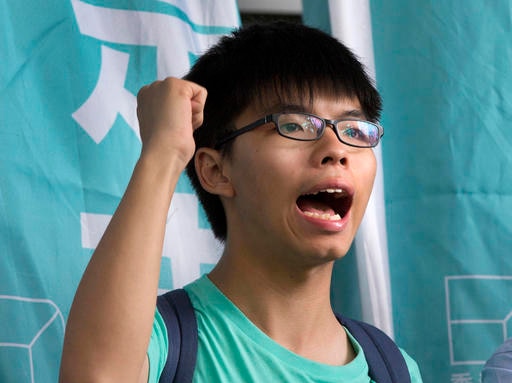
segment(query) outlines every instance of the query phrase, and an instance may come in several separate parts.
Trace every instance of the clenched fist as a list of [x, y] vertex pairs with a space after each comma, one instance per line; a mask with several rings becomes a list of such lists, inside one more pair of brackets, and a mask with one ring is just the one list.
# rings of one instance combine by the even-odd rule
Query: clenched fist
[[192, 132], [201, 125], [203, 120], [203, 110], [207, 95], [206, 89], [192, 82], [176, 78], [169, 77], [163, 80], [154, 82], [141, 88], [137, 97], [138, 104], [137, 113], [139, 121], [143, 152], [151, 151], [158, 154], [164, 160], [173, 158], [183, 162], [183, 168], [193, 156], [195, 149], [195, 145]]

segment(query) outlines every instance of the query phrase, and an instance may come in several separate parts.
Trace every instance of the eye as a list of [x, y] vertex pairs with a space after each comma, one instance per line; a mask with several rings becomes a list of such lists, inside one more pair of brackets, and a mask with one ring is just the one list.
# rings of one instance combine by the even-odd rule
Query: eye
[[349, 128], [345, 130], [344, 131], [344, 135], [354, 139], [363, 139], [367, 136], [358, 128]]
[[287, 137], [300, 140], [314, 140], [318, 138], [319, 133], [323, 126], [323, 120], [311, 115], [298, 113], [286, 113], [281, 115], [278, 123], [278, 127], [281, 134]]
[[292, 134], [303, 131], [305, 129], [299, 123], [295, 122], [289, 122], [285, 123], [281, 123], [280, 125], [280, 129], [283, 134]]
[[279, 125], [280, 130], [282, 134], [289, 135], [287, 134], [293, 135], [302, 134], [306, 132], [310, 131], [315, 128], [311, 126], [312, 124], [309, 117], [301, 114], [284, 114], [280, 116]]
[[369, 141], [368, 130], [365, 125], [360, 125], [361, 123], [354, 121], [345, 121], [342, 126], [341, 133], [343, 136], [352, 141], [365, 142], [365, 143]]

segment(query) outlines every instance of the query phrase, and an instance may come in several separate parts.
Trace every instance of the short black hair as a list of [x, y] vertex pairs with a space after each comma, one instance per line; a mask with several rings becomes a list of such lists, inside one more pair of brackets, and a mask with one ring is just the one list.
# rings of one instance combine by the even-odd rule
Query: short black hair
[[[381, 98], [372, 81], [368, 76], [363, 66], [349, 49], [337, 40], [320, 30], [297, 23], [279, 21], [269, 23], [255, 24], [240, 28], [225, 36], [198, 59], [189, 72], [184, 78], [206, 87], [208, 94], [204, 110], [204, 120], [202, 126], [195, 131], [196, 150], [201, 147], [213, 148], [221, 136], [234, 129], [233, 121], [253, 103], [261, 104], [270, 97], [286, 100], [302, 97], [312, 101], [315, 94], [358, 99], [366, 118], [373, 122], [379, 121], [382, 105]], [[225, 212], [219, 197], [204, 190], [200, 185], [193, 160], [187, 166], [187, 173], [210, 222], [214, 235], [221, 240], [226, 240], [227, 230]], [[229, 155], [230, 142], [222, 147], [223, 155]]]

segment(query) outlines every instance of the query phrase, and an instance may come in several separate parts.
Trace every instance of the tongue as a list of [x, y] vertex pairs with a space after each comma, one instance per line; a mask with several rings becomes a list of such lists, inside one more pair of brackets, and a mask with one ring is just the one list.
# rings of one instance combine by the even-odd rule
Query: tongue
[[336, 215], [335, 211], [328, 205], [320, 201], [302, 197], [298, 199], [297, 204], [300, 210], [304, 212], [316, 213], [323, 214]]

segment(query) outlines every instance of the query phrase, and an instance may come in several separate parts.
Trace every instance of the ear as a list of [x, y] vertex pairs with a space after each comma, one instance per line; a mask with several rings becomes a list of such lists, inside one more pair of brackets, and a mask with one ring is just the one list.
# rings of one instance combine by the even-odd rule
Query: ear
[[210, 193], [226, 197], [232, 197], [234, 194], [234, 190], [229, 177], [226, 173], [226, 159], [216, 150], [203, 147], [198, 149], [194, 158], [196, 173], [203, 188]]

